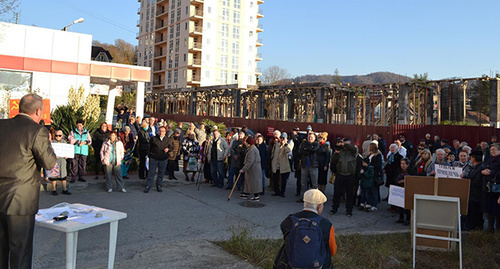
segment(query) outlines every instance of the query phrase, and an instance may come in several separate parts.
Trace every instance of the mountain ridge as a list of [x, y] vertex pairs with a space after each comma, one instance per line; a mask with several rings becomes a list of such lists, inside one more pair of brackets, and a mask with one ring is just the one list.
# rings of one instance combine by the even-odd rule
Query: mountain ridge
[[[341, 83], [362, 84], [373, 84], [396, 83], [400, 83], [409, 82], [413, 79], [411, 77], [405, 76], [390, 72], [374, 72], [364, 75], [359, 75], [337, 76]], [[308, 75], [297, 76], [291, 80], [295, 83], [312, 83], [317, 82], [328, 83], [332, 83], [337, 82], [336, 76], [329, 74], [318, 75], [306, 74]]]

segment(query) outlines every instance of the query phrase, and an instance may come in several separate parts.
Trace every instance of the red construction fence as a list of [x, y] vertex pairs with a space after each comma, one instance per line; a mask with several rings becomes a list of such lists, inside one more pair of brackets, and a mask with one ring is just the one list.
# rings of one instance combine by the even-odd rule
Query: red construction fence
[[466, 141], [473, 148], [482, 141], [489, 142], [493, 135], [500, 137], [500, 130], [493, 127], [465, 126], [445, 125], [404, 125], [382, 126], [365, 126], [359, 125], [337, 124], [294, 122], [272, 120], [258, 119], [231, 118], [219, 117], [166, 114], [151, 113], [152, 116], [165, 120], [169, 119], [178, 122], [200, 122], [205, 119], [209, 119], [215, 122], [222, 122], [228, 127], [239, 127], [246, 126], [255, 132], [265, 135], [267, 134], [268, 127], [273, 127], [278, 130], [282, 131], [289, 132], [296, 126], [305, 131], [309, 124], [315, 132], [329, 132], [328, 140], [335, 141], [337, 137], [348, 137], [354, 142], [362, 143], [368, 134], [382, 134], [388, 145], [397, 137], [401, 134], [405, 134], [406, 138], [415, 146], [417, 145], [419, 140], [425, 137], [425, 134], [430, 133], [434, 138], [434, 135], [439, 135], [441, 139], [447, 139], [451, 145], [452, 140]]

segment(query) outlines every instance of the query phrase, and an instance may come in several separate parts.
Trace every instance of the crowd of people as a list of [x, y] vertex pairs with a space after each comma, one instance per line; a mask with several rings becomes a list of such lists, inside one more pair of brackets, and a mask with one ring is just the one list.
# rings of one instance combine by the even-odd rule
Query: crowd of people
[[[489, 142], [483, 141], [477, 145], [470, 145], [464, 141], [453, 140], [451, 146], [446, 139], [427, 134], [415, 144], [407, 140], [404, 134], [400, 135], [388, 145], [381, 134], [368, 135], [365, 141], [351, 141], [348, 137], [337, 138], [335, 143], [328, 142], [328, 132], [315, 133], [309, 125], [304, 134], [297, 127], [288, 133], [276, 130], [267, 144], [262, 134], [248, 135], [246, 128], [233, 129], [223, 137], [216, 126], [190, 123], [185, 134], [181, 123], [175, 127], [164, 121], [151, 118], [142, 119], [119, 108], [119, 123], [111, 129], [105, 122], [91, 136], [82, 119], [78, 120], [65, 140], [62, 130], [48, 130], [37, 124], [42, 118], [43, 106], [42, 97], [29, 93], [20, 100], [19, 115], [11, 119], [0, 120], [0, 127], [8, 132], [0, 133], [3, 158], [11, 161], [0, 163], [2, 178], [0, 197], [0, 236], [9, 239], [1, 241], [0, 267], [29, 268], [32, 258], [32, 248], [35, 217], [38, 207], [40, 168], [44, 168], [44, 177], [53, 183], [53, 194], [57, 195], [57, 180], [62, 182], [63, 194], [70, 195], [67, 182], [83, 181], [91, 146], [94, 150], [96, 175], [102, 171], [106, 179], [106, 192], [113, 192], [112, 175], [119, 191], [126, 192], [123, 179], [126, 178], [133, 154], [139, 155], [139, 177], [146, 180], [144, 192], [148, 193], [155, 183], [157, 192], [162, 192], [163, 174], [167, 174], [171, 180], [179, 180], [174, 176], [182, 160], [185, 181], [194, 181], [196, 175], [214, 187], [239, 190], [239, 197], [256, 203], [269, 187], [275, 197], [285, 197], [290, 173], [295, 174], [297, 202], [303, 203], [303, 211], [288, 216], [280, 225], [286, 242], [274, 262], [278, 269], [282, 266], [331, 268], [331, 258], [336, 252], [335, 231], [330, 221], [321, 215], [327, 199], [324, 193], [329, 181], [334, 187], [331, 215], [338, 213], [341, 201], [345, 199], [346, 215], [351, 217], [355, 207], [367, 212], [376, 211], [381, 200], [380, 187], [393, 185], [404, 186], [407, 175], [436, 177], [439, 166], [461, 167], [460, 178], [470, 180], [468, 215], [463, 217], [465, 230], [484, 230], [484, 215], [487, 215], [487, 232], [500, 231], [500, 186], [497, 177], [500, 171], [500, 145], [494, 135]], [[74, 151], [71, 160], [55, 151], [49, 140], [54, 144], [69, 144]], [[400, 216], [396, 223], [410, 224], [410, 212], [401, 208], [391, 207]], [[321, 246], [321, 253], [314, 253], [294, 238], [311, 240]], [[65, 172], [69, 163], [69, 175]]]
[[[428, 133], [415, 145], [402, 134], [395, 138], [391, 143], [387, 143], [381, 134], [368, 135], [365, 141], [352, 141], [348, 138], [337, 138], [336, 143], [329, 143], [327, 132], [314, 132], [309, 125], [304, 134], [296, 126], [290, 133], [275, 130], [271, 139], [267, 141], [262, 134], [248, 135], [245, 129], [233, 129], [223, 137], [217, 128], [208, 129], [204, 124], [197, 127], [191, 122], [187, 132], [188, 138], [183, 141], [178, 138], [182, 129], [176, 128], [170, 137], [166, 134], [171, 128], [166, 124], [160, 124], [160, 134], [156, 137], [164, 143], [150, 143], [150, 158], [157, 161], [168, 160], [167, 164], [154, 169], [150, 169], [145, 191], [149, 191], [156, 176], [156, 188], [161, 191], [163, 166], [169, 171], [178, 169], [178, 161], [183, 155], [185, 180], [193, 181], [196, 174], [214, 187], [229, 189], [236, 188], [239, 192], [238, 197], [252, 201], [258, 201], [268, 188], [272, 192], [272, 196], [285, 197], [290, 175], [293, 171], [296, 179], [296, 190], [297, 202], [303, 203], [303, 194], [309, 189], [317, 189], [324, 193], [328, 182], [333, 183], [334, 189], [330, 214], [337, 214], [342, 201], [345, 201], [345, 214], [351, 217], [355, 208], [367, 212], [377, 211], [380, 201], [387, 201], [389, 197], [380, 197], [380, 187], [393, 185], [404, 187], [405, 176], [436, 176], [436, 165], [460, 167], [463, 171], [459, 177], [472, 180], [468, 216], [464, 217], [464, 229], [480, 229], [484, 226], [483, 213], [487, 215], [488, 231], [499, 229], [500, 213], [499, 197], [494, 188], [497, 172], [500, 168], [500, 146], [493, 135], [490, 142], [482, 142], [477, 145], [470, 145], [466, 142], [455, 140], [449, 145], [447, 140], [435, 135], [432, 140]], [[410, 212], [391, 205], [390, 210], [400, 216], [396, 223], [410, 225]], [[199, 171], [193, 171], [190, 178], [187, 173], [188, 161], [191, 157], [195, 158], [202, 164]], [[176, 179], [173, 174], [169, 174], [170, 179]]]
[[[112, 128], [105, 123], [91, 136], [85, 128], [83, 121], [79, 120], [69, 135], [67, 142], [75, 146], [75, 157], [71, 159], [68, 182], [82, 181], [90, 145], [94, 150], [96, 180], [101, 171], [106, 179], [106, 191], [113, 192], [112, 178], [113, 174], [118, 191], [126, 192], [123, 179], [128, 179], [128, 170], [134, 156], [139, 158], [139, 179], [146, 179], [144, 192], [148, 193], [152, 187], [161, 193], [165, 174], [169, 180], [178, 180], [175, 171], [181, 171], [186, 181], [199, 180], [218, 188], [237, 189], [239, 198], [257, 201], [268, 190], [272, 191], [272, 196], [286, 198], [288, 182], [293, 171], [295, 177], [297, 202], [303, 203], [303, 194], [309, 189], [317, 189], [324, 193], [329, 181], [334, 187], [330, 214], [337, 214], [341, 203], [345, 201], [345, 214], [351, 217], [355, 208], [367, 212], [377, 211], [380, 201], [387, 201], [389, 197], [380, 197], [380, 187], [393, 185], [404, 187], [405, 176], [436, 176], [436, 165], [460, 167], [462, 171], [461, 178], [471, 179], [469, 209], [464, 224], [465, 229], [480, 229], [484, 226], [483, 213], [487, 214], [488, 232], [500, 227], [494, 224], [500, 221], [500, 201], [495, 189], [497, 172], [500, 168], [500, 147], [494, 135], [489, 142], [484, 141], [475, 146], [463, 141], [453, 140], [451, 144], [445, 139], [427, 134], [415, 144], [407, 140], [403, 133], [388, 144], [381, 134], [368, 135], [364, 141], [352, 141], [346, 137], [336, 139], [335, 143], [328, 142], [328, 132], [314, 132], [309, 125], [304, 133], [297, 126], [287, 133], [276, 129], [269, 141], [260, 133], [250, 136], [245, 128], [233, 128], [223, 136], [216, 126], [196, 125], [190, 122], [186, 129], [180, 122], [174, 127], [170, 122], [152, 117], [141, 119], [130, 109], [118, 107], [118, 123]], [[390, 210], [401, 215], [396, 222], [405, 225], [411, 224], [409, 211], [391, 205]], [[46, 177], [54, 186], [53, 194], [57, 195], [55, 180], [62, 180], [63, 194], [70, 194], [66, 186], [66, 175], [62, 172], [57, 178]], [[59, 129], [51, 134], [54, 143], [64, 142]], [[58, 158], [58, 163], [61, 168], [66, 166], [64, 158]]]

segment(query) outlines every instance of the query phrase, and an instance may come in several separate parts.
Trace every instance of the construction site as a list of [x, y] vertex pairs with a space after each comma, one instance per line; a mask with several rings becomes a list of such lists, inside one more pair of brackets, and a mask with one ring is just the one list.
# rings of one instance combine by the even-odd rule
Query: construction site
[[[156, 91], [146, 97], [146, 112], [164, 118], [170, 118], [177, 121], [196, 121], [202, 118], [208, 118], [232, 122], [227, 126], [237, 123], [265, 132], [262, 121], [272, 121], [274, 125], [266, 125], [289, 130], [294, 126], [315, 124], [323, 130], [330, 129], [332, 125], [336, 126], [336, 130], [342, 127], [355, 130], [349, 132], [360, 138], [366, 133], [378, 130], [387, 135], [395, 135], [418, 129], [423, 132], [446, 126], [473, 128], [481, 127], [481, 134], [492, 135], [500, 126], [499, 90], [500, 79], [489, 77], [478, 77], [380, 84], [336, 84], [316, 83], [263, 86], [245, 89], [238, 88], [234, 85], [162, 90]], [[469, 142], [477, 139], [469, 137]]]

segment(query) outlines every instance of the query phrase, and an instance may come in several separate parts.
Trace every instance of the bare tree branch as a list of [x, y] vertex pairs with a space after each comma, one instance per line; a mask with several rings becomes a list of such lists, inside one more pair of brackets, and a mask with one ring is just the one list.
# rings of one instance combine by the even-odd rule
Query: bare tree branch
[[20, 4], [19, 0], [0, 0], [0, 20], [11, 22], [15, 21], [16, 15], [18, 13], [18, 9]]
[[276, 66], [272, 66], [266, 69], [265, 69], [262, 75], [263, 79], [263, 84], [266, 85], [274, 85], [282, 83], [287, 79], [290, 78], [290, 74], [284, 69], [280, 67]]

